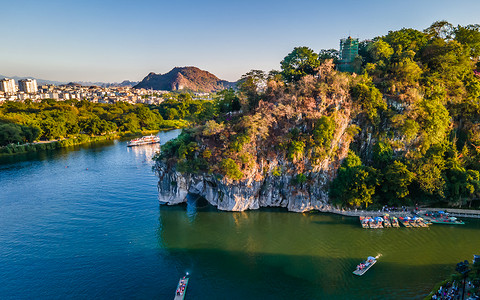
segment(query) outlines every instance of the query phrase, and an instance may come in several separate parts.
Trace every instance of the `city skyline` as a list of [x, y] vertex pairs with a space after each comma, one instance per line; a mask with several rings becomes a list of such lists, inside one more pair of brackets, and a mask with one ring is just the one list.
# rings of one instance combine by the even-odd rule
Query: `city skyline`
[[28, 1], [17, 3], [12, 1], [3, 3], [2, 8], [3, 42], [0, 48], [0, 74], [7, 76], [31, 77], [65, 82], [74, 81], [120, 82], [124, 80], [140, 81], [150, 72], [165, 73], [177, 66], [194, 66], [212, 73], [221, 79], [235, 81], [251, 69], [260, 69], [267, 71], [280, 68], [279, 63], [295, 46], [308, 46], [317, 52], [321, 49], [339, 48], [339, 40], [350, 35], [361, 40], [373, 38], [404, 27], [422, 30], [438, 20], [447, 20], [455, 26], [479, 23], [476, 13], [480, 8], [479, 1], [404, 1], [400, 3], [343, 1], [341, 6], [330, 2], [298, 1], [293, 5], [286, 1], [244, 1], [240, 3], [213, 1], [194, 2], [186, 1], [171, 2], [161, 1], [103, 1], [99, 3], [91, 1]]

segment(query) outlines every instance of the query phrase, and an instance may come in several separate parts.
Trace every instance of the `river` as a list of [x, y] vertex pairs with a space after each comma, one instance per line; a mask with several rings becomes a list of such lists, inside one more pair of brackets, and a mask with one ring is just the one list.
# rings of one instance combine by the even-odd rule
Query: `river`
[[[151, 158], [159, 146], [126, 147], [126, 141], [117, 140], [63, 149], [0, 158], [0, 299], [81, 299], [104, 298], [172, 299], [179, 277], [187, 271], [192, 274], [185, 299], [422, 299], [434, 285], [454, 272], [455, 264], [480, 253], [480, 220], [468, 219], [465, 226], [434, 225], [429, 228], [362, 230], [357, 219], [322, 213], [290, 213], [282, 209], [266, 209], [244, 212], [220, 212], [192, 195], [185, 206], [160, 206], [157, 199], [156, 179]], [[357, 264], [367, 256], [381, 254], [380, 261], [361, 278], [351, 274]], [[158, 133], [163, 143], [179, 134], [177, 130]]]

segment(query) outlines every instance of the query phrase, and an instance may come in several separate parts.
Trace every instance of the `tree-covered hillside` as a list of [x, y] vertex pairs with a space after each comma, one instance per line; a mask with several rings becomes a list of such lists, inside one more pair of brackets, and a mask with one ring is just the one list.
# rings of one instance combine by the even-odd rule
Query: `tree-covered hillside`
[[480, 25], [455, 26], [441, 20], [423, 31], [404, 28], [360, 43], [359, 55], [355, 60], [356, 73], [352, 74], [335, 71], [334, 64], [339, 57], [336, 50], [321, 50], [318, 54], [308, 47], [296, 47], [281, 63], [282, 71], [266, 74], [261, 71], [252, 71], [245, 75], [240, 82], [238, 92], [225, 91], [217, 106], [220, 110], [218, 117], [192, 129], [165, 146], [158, 159], [184, 173], [213, 174], [233, 184], [242, 182], [263, 181], [267, 178], [289, 174], [291, 179], [288, 184], [311, 196], [316, 185], [320, 183], [315, 175], [322, 171], [328, 173], [330, 201], [344, 206], [359, 207], [371, 205], [404, 205], [445, 201], [455, 206], [478, 205], [480, 194]]

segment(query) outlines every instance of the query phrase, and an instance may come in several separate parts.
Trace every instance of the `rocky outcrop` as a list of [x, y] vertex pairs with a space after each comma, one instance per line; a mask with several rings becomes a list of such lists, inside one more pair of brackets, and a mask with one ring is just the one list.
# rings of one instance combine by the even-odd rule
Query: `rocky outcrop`
[[182, 174], [160, 162], [156, 166], [156, 172], [159, 179], [158, 189], [160, 202], [172, 205], [186, 202], [187, 193], [193, 193], [202, 196], [212, 205], [221, 210], [230, 211], [241, 211], [263, 207], [283, 207], [295, 212], [302, 212], [315, 209], [319, 210], [328, 205], [328, 191], [327, 187], [330, 176], [326, 171], [311, 174], [312, 178], [308, 184], [301, 186], [292, 184], [294, 177], [288, 174], [277, 176], [269, 174], [262, 181], [247, 180], [232, 182], [214, 175], [203, 174], [199, 175]]
[[266, 91], [261, 96], [245, 102], [251, 105], [250, 109], [232, 118], [232, 113], [218, 124], [214, 119], [198, 126], [163, 148], [156, 164], [156, 171], [159, 178], [159, 200], [164, 203], [175, 204], [186, 201], [186, 196], [189, 192], [201, 195], [209, 202], [220, 210], [233, 211], [241, 211], [263, 207], [284, 207], [291, 211], [302, 212], [316, 209], [320, 210], [329, 205], [329, 186], [342, 162], [347, 155], [353, 138], [358, 132], [358, 126], [354, 122], [359, 109], [351, 99], [349, 92], [350, 87], [349, 78], [334, 71], [333, 63], [329, 62], [321, 68], [317, 77], [307, 76], [294, 86], [286, 87], [283, 83], [272, 80], [268, 82]]
[[[248, 174], [246, 178], [239, 181], [233, 181], [216, 174], [197, 174], [181, 173], [176, 170], [174, 166], [169, 166], [164, 162], [160, 160], [156, 162], [156, 173], [159, 179], [158, 188], [160, 202], [172, 205], [186, 202], [187, 193], [193, 193], [202, 196], [212, 205], [221, 210], [230, 211], [242, 211], [264, 207], [283, 207], [294, 212], [303, 212], [313, 210], [322, 210], [330, 206], [328, 202], [329, 198], [328, 194], [329, 184], [334, 177], [341, 162], [347, 155], [352, 138], [348, 133], [348, 127], [350, 123], [350, 110], [346, 109], [343, 114], [338, 116], [338, 126], [332, 141], [331, 150], [336, 149], [335, 154], [326, 157], [318, 164], [313, 167], [308, 159], [303, 162], [309, 169], [307, 181], [300, 184], [296, 182], [296, 174], [288, 171], [294, 169], [293, 163], [287, 160], [281, 155], [274, 159], [259, 159], [258, 168]], [[283, 172], [274, 172], [274, 170], [286, 170]]]

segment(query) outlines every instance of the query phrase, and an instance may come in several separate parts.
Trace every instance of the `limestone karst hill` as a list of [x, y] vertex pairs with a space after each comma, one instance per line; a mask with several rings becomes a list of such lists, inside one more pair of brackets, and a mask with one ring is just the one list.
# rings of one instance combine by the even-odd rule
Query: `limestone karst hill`
[[235, 86], [235, 83], [222, 80], [207, 71], [202, 70], [196, 67], [190, 67], [176, 67], [167, 73], [163, 74], [149, 73], [140, 83], [135, 86], [135, 88], [145, 88], [149, 89], [173, 91], [182, 90], [188, 90], [198, 92], [212, 92]]

